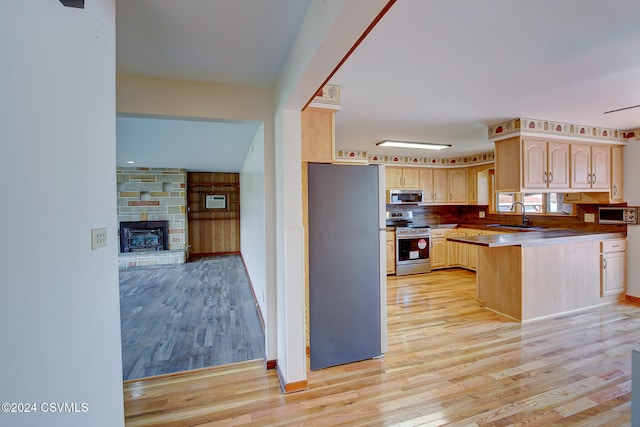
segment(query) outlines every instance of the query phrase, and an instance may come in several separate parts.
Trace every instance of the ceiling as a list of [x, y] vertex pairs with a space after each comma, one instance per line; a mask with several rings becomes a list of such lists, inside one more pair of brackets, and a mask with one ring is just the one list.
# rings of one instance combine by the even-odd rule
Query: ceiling
[[[640, 104], [640, 24], [640, 3], [636, 0], [516, 0], [398, 0], [329, 82], [342, 86], [342, 108], [336, 115], [336, 147], [343, 150], [364, 151], [377, 154], [405, 154], [409, 156], [454, 157], [490, 151], [494, 148], [487, 138], [487, 127], [515, 117], [523, 117], [618, 129], [640, 128], [640, 108], [607, 114], [603, 112]], [[170, 0], [117, 0], [117, 72], [249, 86], [273, 87], [308, 6], [309, 0], [191, 0], [178, 2]], [[450, 149], [434, 152], [378, 148], [374, 144], [383, 139], [392, 139], [453, 144]]]

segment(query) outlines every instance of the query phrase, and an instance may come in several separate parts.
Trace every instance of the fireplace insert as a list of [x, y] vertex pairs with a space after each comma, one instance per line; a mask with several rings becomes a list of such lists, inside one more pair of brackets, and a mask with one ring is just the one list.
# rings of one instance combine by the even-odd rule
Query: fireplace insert
[[168, 223], [165, 219], [161, 221], [146, 221], [120, 222], [120, 250], [122, 253], [138, 251], [159, 251], [168, 249]]

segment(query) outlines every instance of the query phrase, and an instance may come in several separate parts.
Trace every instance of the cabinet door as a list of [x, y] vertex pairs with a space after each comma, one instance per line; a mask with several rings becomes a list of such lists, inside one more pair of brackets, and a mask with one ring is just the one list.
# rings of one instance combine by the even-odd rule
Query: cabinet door
[[386, 270], [387, 274], [395, 274], [395, 232], [386, 232]]
[[472, 205], [478, 205], [478, 180], [477, 169], [476, 165], [471, 167], [467, 168], [467, 204]]
[[591, 147], [591, 188], [597, 189], [610, 190], [611, 186], [610, 168], [611, 162], [610, 146], [601, 146], [595, 145]]
[[334, 159], [335, 142], [334, 141], [334, 120], [335, 112], [331, 110], [325, 110], [309, 108], [301, 112], [301, 157], [303, 161], [319, 163], [332, 163]]
[[[456, 266], [459, 264], [458, 251], [459, 243], [447, 241], [447, 247], [448, 255], [447, 266]], [[459, 231], [457, 230], [450, 230], [448, 233], [448, 237], [458, 237]]]
[[[468, 250], [468, 266], [471, 270], [476, 271], [478, 262], [478, 246], [474, 245], [467, 244]], [[479, 230], [468, 230], [468, 236], [478, 236], [482, 234]]]
[[602, 259], [601, 268], [601, 296], [604, 296], [620, 294], [625, 291], [626, 257], [626, 252], [614, 252], [612, 253], [606, 253], [601, 255]]
[[443, 204], [447, 202], [448, 178], [448, 171], [445, 169], [433, 169], [433, 202]]
[[424, 197], [423, 201], [426, 203], [431, 203], [434, 201], [433, 184], [433, 170], [426, 168], [421, 168], [419, 171], [419, 187], [424, 193]]
[[547, 180], [546, 176], [547, 164], [547, 145], [546, 141], [523, 139], [522, 177], [523, 180], [522, 187], [526, 189], [539, 189], [547, 187]]
[[403, 174], [402, 168], [396, 167], [385, 167], [385, 187], [388, 189], [397, 189], [402, 188], [402, 184]]
[[548, 188], [560, 188], [564, 189], [569, 188], [569, 148], [568, 144], [563, 143], [549, 142], [547, 145], [547, 180]]
[[590, 145], [572, 144], [570, 146], [570, 158], [571, 162], [570, 166], [571, 174], [571, 188], [581, 188], [586, 189], [591, 188], [591, 149]]
[[[469, 247], [470, 245], [462, 243], [454, 243], [458, 246], [457, 250], [458, 254], [458, 265], [465, 267], [469, 267]], [[458, 229], [458, 237], [467, 237], [469, 232], [468, 230], [464, 229]]]
[[441, 268], [447, 266], [446, 249], [447, 243], [446, 239], [440, 238], [435, 239], [431, 239], [432, 251], [430, 255], [431, 267], [434, 268]]
[[419, 178], [419, 168], [403, 168], [402, 173], [403, 171], [403, 188], [410, 189], [419, 189], [420, 185]]
[[448, 202], [451, 203], [465, 204], [467, 201], [467, 182], [466, 169], [459, 168], [461, 169], [450, 169], [448, 172], [448, 179], [449, 195]]
[[611, 180], [610, 201], [616, 203], [624, 201], [623, 180], [623, 147], [617, 145], [611, 147]]

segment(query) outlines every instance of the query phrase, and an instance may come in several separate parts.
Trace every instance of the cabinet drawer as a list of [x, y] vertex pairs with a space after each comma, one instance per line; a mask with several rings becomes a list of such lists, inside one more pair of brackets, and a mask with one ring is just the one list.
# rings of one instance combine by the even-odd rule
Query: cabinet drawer
[[617, 239], [615, 240], [606, 240], [601, 242], [601, 252], [605, 253], [610, 252], [615, 252], [626, 251], [626, 239]]
[[446, 229], [431, 229], [431, 238], [446, 238], [448, 230]]

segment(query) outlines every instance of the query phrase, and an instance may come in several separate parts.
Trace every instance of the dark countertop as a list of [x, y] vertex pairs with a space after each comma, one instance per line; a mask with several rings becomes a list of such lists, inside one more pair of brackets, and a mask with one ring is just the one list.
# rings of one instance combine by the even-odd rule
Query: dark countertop
[[517, 246], [534, 246], [558, 244], [621, 238], [626, 238], [625, 233], [582, 231], [567, 229], [549, 229], [545, 231], [530, 231], [480, 236], [458, 237], [451, 237], [446, 239], [450, 241], [488, 247]]

